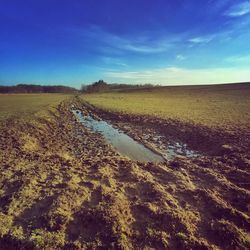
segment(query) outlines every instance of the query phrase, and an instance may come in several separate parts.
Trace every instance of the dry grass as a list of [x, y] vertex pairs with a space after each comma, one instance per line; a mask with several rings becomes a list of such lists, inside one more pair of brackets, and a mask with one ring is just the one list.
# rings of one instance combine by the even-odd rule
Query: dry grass
[[32, 113], [34, 113], [43, 110], [47, 110], [48, 108], [57, 106], [61, 101], [66, 99], [70, 96], [69, 95], [59, 94], [0, 94], [0, 120], [3, 120], [8, 118], [12, 116], [28, 116]]
[[124, 113], [146, 115], [154, 116], [165, 119], [172, 119], [204, 125], [210, 127], [217, 127], [231, 129], [239, 128], [246, 129], [250, 129], [250, 84], [244, 84], [221, 85], [215, 86], [201, 86], [171, 87], [153, 88], [149, 89], [104, 93], [90, 94], [86, 94], [82, 96], [83, 99], [97, 107], [112, 111]]

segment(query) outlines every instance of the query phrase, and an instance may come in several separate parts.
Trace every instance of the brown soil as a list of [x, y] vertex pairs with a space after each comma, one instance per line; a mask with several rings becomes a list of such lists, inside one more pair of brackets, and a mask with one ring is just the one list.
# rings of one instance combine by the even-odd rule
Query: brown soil
[[[9, 119], [1, 125], [0, 136], [0, 173], [0, 249], [181, 249], [249, 249], [250, 245], [250, 190], [249, 156], [247, 150], [250, 145], [245, 132], [240, 131], [230, 134], [220, 131], [211, 131], [206, 128], [146, 117], [138, 117], [102, 112], [82, 104], [77, 98], [69, 102], [62, 103], [55, 112], [51, 112], [50, 119], [41, 118], [31, 121]], [[132, 136], [143, 143], [150, 144], [150, 139], [143, 139], [143, 134], [160, 134], [165, 136], [166, 140], [178, 140], [187, 143], [190, 148], [200, 151], [202, 156], [192, 159], [182, 157], [169, 162], [159, 164], [135, 162], [116, 153], [104, 140], [100, 135], [93, 133], [79, 124], [69, 109], [73, 104], [84, 112], [90, 112], [95, 116], [111, 119], [116, 125], [124, 129]]]

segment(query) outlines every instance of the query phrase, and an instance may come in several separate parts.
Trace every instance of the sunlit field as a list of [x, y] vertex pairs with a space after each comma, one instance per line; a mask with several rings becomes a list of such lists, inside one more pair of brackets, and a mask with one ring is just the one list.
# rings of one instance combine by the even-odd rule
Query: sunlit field
[[208, 86], [166, 87], [139, 90], [133, 90], [107, 93], [85, 94], [81, 97], [86, 101], [93, 105], [106, 110], [114, 111], [124, 113], [146, 115], [159, 117], [165, 119], [174, 119], [187, 122], [204, 125], [211, 127], [223, 127], [228, 129], [245, 128], [250, 128], [250, 84], [246, 84]]
[[0, 120], [1, 120], [14, 116], [20, 117], [21, 116], [27, 116], [39, 111], [48, 109], [50, 107], [55, 107], [63, 100], [67, 99], [69, 96], [62, 94], [0, 94]]
[[[153, 246], [153, 249], [202, 249], [222, 249], [229, 245], [244, 249], [250, 245], [248, 229], [249, 221], [248, 207], [249, 203], [249, 181], [247, 146], [247, 138], [239, 134], [240, 141], [229, 138], [224, 133], [227, 129], [248, 128], [249, 110], [249, 84], [241, 85], [198, 87], [169, 87], [98, 94], [71, 95], [53, 94], [24, 94], [0, 95], [0, 114], [1, 118], [0, 141], [0, 183], [4, 184], [0, 188], [0, 243], [3, 249], [86, 249], [140, 249], [141, 245]], [[82, 125], [71, 110], [76, 109], [78, 114], [89, 115], [99, 121], [109, 121], [119, 129], [123, 130], [141, 145], [145, 146], [160, 157], [162, 146], [167, 145], [170, 139], [181, 144], [182, 140], [189, 148], [199, 149], [198, 157], [180, 155], [173, 159], [164, 158], [161, 162], [144, 162], [131, 159], [121, 154], [100, 135]], [[226, 130], [218, 133], [209, 129], [215, 126]], [[223, 243], [220, 239], [220, 235], [224, 235], [227, 231]], [[207, 129], [201, 129], [199, 124], [206, 125]], [[238, 138], [236, 132], [233, 137]], [[103, 109], [111, 111], [106, 113]], [[154, 138], [164, 138], [160, 140]]]

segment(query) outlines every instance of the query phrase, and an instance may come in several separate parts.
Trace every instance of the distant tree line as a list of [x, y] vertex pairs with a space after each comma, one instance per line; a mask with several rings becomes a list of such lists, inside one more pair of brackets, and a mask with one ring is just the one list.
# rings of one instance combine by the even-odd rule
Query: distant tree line
[[70, 87], [57, 85], [53, 86], [32, 85], [26, 84], [19, 84], [15, 86], [0, 86], [0, 93], [74, 93], [78, 92], [78, 90], [74, 88]]
[[[19, 84], [15, 86], [0, 86], [0, 93], [79, 93], [79, 90], [76, 89], [71, 87], [58, 85], [49, 86], [47, 85], [43, 85], [23, 84]], [[99, 81], [93, 83], [89, 85], [82, 85], [81, 88], [81, 92], [93, 93], [97, 92], [101, 92], [116, 91], [128, 89], [149, 88], [153, 87], [156, 85], [149, 84], [145, 84], [141, 85], [137, 84], [116, 84], [118, 83], [109, 84], [103, 80], [99, 80]]]
[[147, 88], [154, 87], [154, 85], [150, 84], [145, 84], [141, 85], [137, 84], [136, 85], [128, 84], [120, 84], [112, 83], [114, 84], [109, 84], [102, 80], [97, 81], [89, 85], [82, 85], [81, 87], [81, 91], [84, 92], [90, 93], [97, 92], [103, 92], [121, 90], [128, 89]]

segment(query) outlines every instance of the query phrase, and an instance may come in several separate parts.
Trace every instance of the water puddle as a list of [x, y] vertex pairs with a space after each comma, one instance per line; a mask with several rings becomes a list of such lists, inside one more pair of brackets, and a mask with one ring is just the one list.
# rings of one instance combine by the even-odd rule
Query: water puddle
[[152, 139], [150, 141], [152, 146], [158, 147], [159, 150], [164, 157], [169, 160], [173, 160], [175, 157], [179, 156], [183, 156], [188, 158], [195, 157], [199, 156], [200, 154], [197, 152], [188, 148], [187, 144], [182, 143], [178, 142], [170, 141], [166, 143], [165, 138], [162, 136], [156, 135], [158, 136], [153, 136], [146, 135], [142, 137], [146, 142], [148, 139]]
[[121, 154], [128, 157], [133, 160], [145, 162], [155, 162], [157, 163], [166, 161], [163, 157], [155, 153], [130, 137], [120, 130], [115, 128], [110, 124], [105, 121], [101, 120], [97, 120], [90, 116], [86, 116], [76, 109], [72, 111], [83, 125], [88, 128], [95, 132], [102, 134], [107, 141], [109, 143]]

